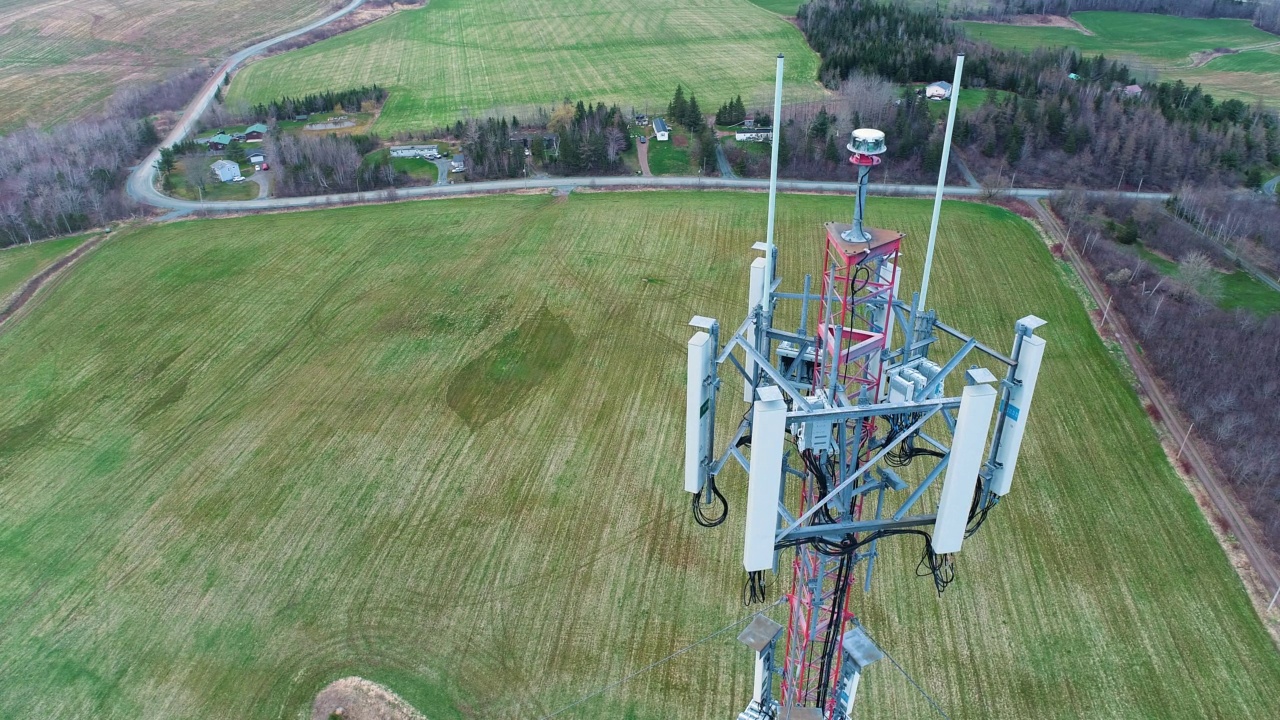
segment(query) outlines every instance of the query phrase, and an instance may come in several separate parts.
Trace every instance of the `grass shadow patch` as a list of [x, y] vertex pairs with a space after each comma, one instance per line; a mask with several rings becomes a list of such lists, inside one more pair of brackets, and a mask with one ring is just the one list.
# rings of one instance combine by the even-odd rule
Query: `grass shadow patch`
[[180, 400], [185, 395], [188, 385], [187, 378], [182, 378], [171, 386], [159, 397], [146, 406], [135, 418], [135, 422], [142, 422], [153, 415], [166, 409]]
[[526, 401], [541, 383], [560, 369], [575, 349], [576, 338], [568, 324], [543, 305], [536, 313], [482, 354], [455, 372], [448, 385], [447, 404], [474, 430]]

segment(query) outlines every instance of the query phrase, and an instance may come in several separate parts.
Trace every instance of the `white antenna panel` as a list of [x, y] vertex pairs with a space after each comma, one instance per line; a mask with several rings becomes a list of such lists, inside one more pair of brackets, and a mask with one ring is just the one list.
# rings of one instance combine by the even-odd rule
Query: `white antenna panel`
[[[768, 261], [763, 256], [752, 261], [750, 268], [748, 295], [749, 304], [748, 315], [750, 316], [763, 300]], [[753, 402], [751, 377], [756, 373], [756, 363], [748, 356], [743, 364], [748, 376], [744, 381], [744, 391], [743, 396], [744, 402]], [[756, 322], [749, 322], [744, 333], [746, 342], [744, 344], [754, 347], [756, 330]]]
[[1047, 342], [1039, 336], [1029, 335], [1022, 338], [1016, 370], [1016, 381], [1008, 393], [1008, 402], [1003, 415], [999, 420], [1003, 426], [991, 479], [991, 491], [1000, 496], [1006, 495], [1009, 491], [1025, 431], [1031, 403]]
[[774, 569], [775, 554], [774, 550], [778, 520], [778, 508], [782, 485], [784, 444], [787, 408], [779, 388], [775, 386], [764, 386], [759, 391], [760, 399], [754, 403], [748, 495], [745, 522], [744, 565], [747, 573]]
[[692, 493], [702, 492], [708, 471], [705, 462], [710, 456], [711, 426], [710, 406], [712, 389], [708, 379], [712, 372], [714, 351], [710, 335], [705, 332], [696, 332], [688, 342], [688, 351], [686, 421], [685, 491]]
[[968, 385], [963, 390], [945, 476], [940, 498], [931, 542], [934, 552], [940, 554], [954, 553], [961, 549], [972, 503], [997, 396], [996, 390], [990, 384]]

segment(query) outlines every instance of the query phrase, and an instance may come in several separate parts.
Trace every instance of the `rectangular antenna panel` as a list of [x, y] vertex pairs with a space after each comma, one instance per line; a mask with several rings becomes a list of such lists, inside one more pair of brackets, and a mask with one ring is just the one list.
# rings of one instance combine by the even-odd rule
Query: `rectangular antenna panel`
[[[766, 258], [758, 257], [750, 265], [748, 296], [748, 316], [750, 316], [761, 303], [764, 295], [765, 279], [768, 267]], [[743, 364], [748, 376], [744, 381], [744, 402], [753, 402], [751, 377], [756, 374], [756, 363], [748, 356]], [[745, 329], [744, 344], [754, 348], [756, 337], [756, 322], [749, 322]]]
[[901, 373], [897, 372], [892, 372], [889, 377], [889, 391], [888, 398], [890, 403], [901, 403], [909, 401], [914, 398], [915, 388], [913, 383], [903, 377]]
[[932, 541], [933, 551], [939, 554], [954, 553], [961, 549], [983, 456], [997, 396], [996, 390], [990, 385], [981, 384], [966, 386], [963, 391], [937, 512]]
[[[924, 375], [913, 368], [907, 368], [902, 371], [903, 376], [906, 380], [910, 381], [914, 388], [916, 393], [922, 392], [929, 383], [929, 379]], [[912, 399], [916, 399], [913, 394]], [[922, 400], [927, 398], [919, 398]]]
[[1009, 392], [1004, 414], [998, 420], [1003, 426], [1000, 437], [1000, 444], [995, 457], [996, 462], [992, 472], [991, 489], [996, 495], [1003, 496], [1009, 492], [1027, 421], [1029, 410], [1042, 362], [1046, 343], [1044, 339], [1033, 335], [1022, 338], [1016, 370], [1016, 380]]
[[710, 335], [705, 332], [697, 332], [690, 339], [688, 345], [685, 475], [685, 491], [693, 493], [701, 492], [706, 481], [711, 452], [713, 417], [710, 411], [712, 391], [710, 380], [714, 364], [714, 350]]
[[751, 450], [748, 493], [745, 521], [744, 566], [748, 572], [773, 570], [775, 557], [774, 547], [778, 522], [778, 507], [782, 489], [784, 440], [787, 409], [780, 390], [775, 386], [764, 386], [759, 391], [761, 399], [755, 402], [751, 433]]
[[[923, 359], [917, 367], [920, 372], [931, 382], [941, 373], [941, 366], [927, 359]], [[944, 396], [944, 383], [940, 382], [927, 399], [937, 399]]]

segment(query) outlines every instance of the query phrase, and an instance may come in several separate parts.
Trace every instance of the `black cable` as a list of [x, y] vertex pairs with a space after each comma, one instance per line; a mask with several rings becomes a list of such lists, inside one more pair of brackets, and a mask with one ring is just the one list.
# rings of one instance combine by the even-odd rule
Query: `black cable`
[[823, 641], [823, 648], [819, 668], [817, 700], [815, 707], [825, 708], [827, 696], [830, 690], [829, 674], [834, 662], [836, 650], [841, 645], [842, 615], [847, 595], [849, 580], [854, 563], [854, 555], [846, 555], [841, 558], [836, 571], [835, 585], [833, 590], [827, 627]]
[[[707, 481], [713, 496], [713, 501], [704, 505], [701, 501], [702, 493], [693, 493], [691, 503], [693, 516], [698, 525], [708, 528], [713, 528], [719, 526], [726, 520], [729, 513], [729, 507], [726, 499], [717, 487], [714, 476], [709, 476]], [[722, 509], [718, 515], [709, 516], [705, 509], [715, 505], [717, 500]]]
[[743, 602], [744, 606], [749, 606], [756, 603], [760, 603], [766, 601], [767, 586], [763, 571], [753, 571], [748, 573], [743, 592]]

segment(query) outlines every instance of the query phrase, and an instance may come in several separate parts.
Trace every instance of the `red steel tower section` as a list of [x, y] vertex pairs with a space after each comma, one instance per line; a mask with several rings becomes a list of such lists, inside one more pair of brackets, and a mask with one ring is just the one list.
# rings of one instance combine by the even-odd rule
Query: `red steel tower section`
[[[884, 353], [892, 335], [892, 305], [899, 278], [898, 261], [903, 233], [862, 227], [867, 172], [880, 158], [855, 152], [852, 162], [859, 167], [860, 192], [854, 224], [828, 223], [813, 384], [814, 392], [830, 398], [845, 396], [853, 403], [870, 403], [878, 401]], [[820, 707], [824, 718], [832, 718], [837, 704], [842, 659], [839, 644], [855, 615], [852, 607], [853, 559], [825, 555], [811, 544], [796, 547], [786, 640], [787, 647], [782, 676], [782, 706]], [[848, 450], [842, 457], [864, 461], [870, 453], [865, 443], [873, 427], [849, 423], [838, 436]], [[801, 485], [799, 516], [817, 504], [829, 489], [821, 485], [813, 472], [807, 473]], [[834, 452], [811, 455], [809, 461], [837, 465]], [[846, 507], [850, 517], [861, 519], [861, 494]]]

